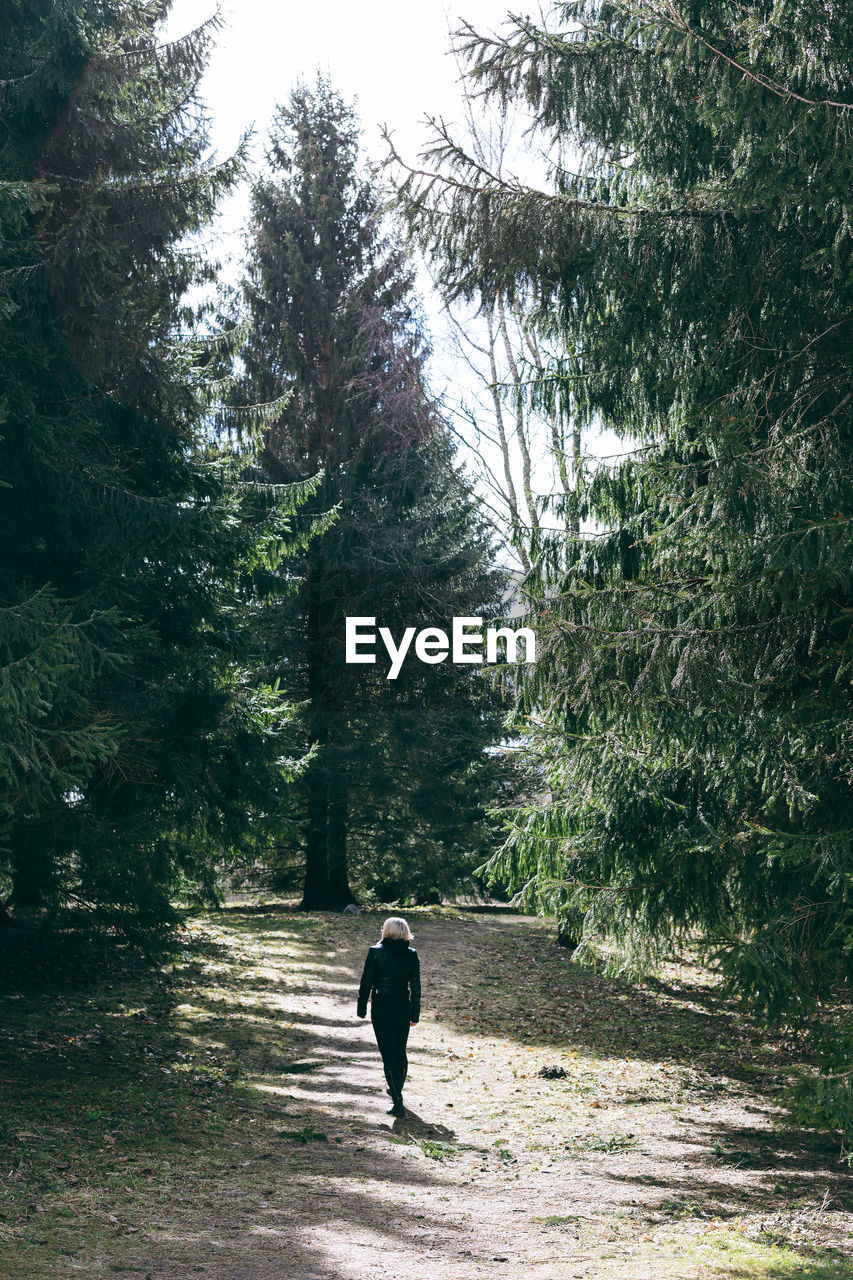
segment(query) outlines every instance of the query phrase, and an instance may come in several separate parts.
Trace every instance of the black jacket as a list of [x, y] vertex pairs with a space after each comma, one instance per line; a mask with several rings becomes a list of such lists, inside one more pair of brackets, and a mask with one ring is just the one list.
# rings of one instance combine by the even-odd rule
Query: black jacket
[[409, 999], [410, 1005], [410, 1021], [419, 1022], [421, 991], [418, 953], [405, 939], [384, 939], [379, 943], [371, 947], [367, 955], [359, 989], [357, 1011], [360, 1017], [366, 1016], [368, 999], [371, 994]]

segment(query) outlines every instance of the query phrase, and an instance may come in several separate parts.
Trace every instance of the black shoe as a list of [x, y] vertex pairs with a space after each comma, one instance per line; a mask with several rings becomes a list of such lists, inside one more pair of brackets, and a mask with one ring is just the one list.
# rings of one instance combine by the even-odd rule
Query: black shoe
[[387, 1114], [391, 1115], [397, 1118], [401, 1118], [405, 1116], [405, 1111], [402, 1103], [396, 1103], [388, 1110]]

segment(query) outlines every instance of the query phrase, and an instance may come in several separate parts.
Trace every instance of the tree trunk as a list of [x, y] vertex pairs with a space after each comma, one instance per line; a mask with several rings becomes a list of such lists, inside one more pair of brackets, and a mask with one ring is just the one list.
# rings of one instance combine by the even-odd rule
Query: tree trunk
[[300, 910], [324, 909], [327, 905], [329, 886], [327, 847], [327, 824], [328, 798], [325, 762], [322, 756], [311, 766], [306, 778], [308, 797], [308, 814], [305, 846], [306, 860], [304, 890]]
[[347, 853], [348, 803], [346, 780], [342, 772], [337, 771], [329, 778], [328, 791], [328, 873], [329, 907], [341, 909], [353, 901], [352, 894], [348, 882]]
[[306, 863], [303, 896], [300, 906], [301, 910], [324, 909], [328, 904], [328, 790], [326, 753], [328, 730], [324, 702], [321, 612], [313, 577], [309, 571], [305, 585], [307, 600], [307, 625], [308, 691], [310, 707], [310, 734], [312, 742], [318, 747], [318, 755], [306, 772], [307, 804], [308, 815], [305, 832]]
[[23, 908], [39, 908], [45, 905], [45, 869], [42, 863], [34, 858], [23, 858], [12, 869], [12, 889], [7, 901], [8, 906]]

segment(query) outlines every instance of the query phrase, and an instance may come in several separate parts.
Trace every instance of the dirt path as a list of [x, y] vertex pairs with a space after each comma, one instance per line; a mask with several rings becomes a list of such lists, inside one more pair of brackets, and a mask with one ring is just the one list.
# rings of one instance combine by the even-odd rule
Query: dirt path
[[667, 986], [630, 987], [575, 968], [542, 923], [509, 915], [434, 914], [412, 917], [424, 976], [424, 1014], [411, 1038], [406, 1120], [392, 1120], [370, 1025], [355, 1018], [355, 991], [365, 951], [379, 933], [377, 916], [311, 918], [272, 912], [214, 917], [202, 926], [217, 946], [174, 973], [164, 1009], [122, 1010], [151, 1028], [144, 1080], [167, 1097], [174, 1086], [175, 1137], [148, 1152], [144, 1132], [133, 1137], [116, 1121], [97, 1150], [111, 1168], [100, 1180], [74, 1172], [71, 1186], [43, 1191], [41, 1213], [87, 1212], [102, 1229], [85, 1231], [38, 1273], [23, 1268], [12, 1277], [136, 1274], [155, 1280], [354, 1280], [415, 1273], [426, 1280], [469, 1280], [486, 1276], [639, 1280], [668, 1276], [851, 1277], [851, 1192], [836, 1155], [815, 1137], [773, 1131], [779, 1114], [768, 1096], [784, 1076], [786, 1051], [719, 1006], [700, 972], [672, 968]]

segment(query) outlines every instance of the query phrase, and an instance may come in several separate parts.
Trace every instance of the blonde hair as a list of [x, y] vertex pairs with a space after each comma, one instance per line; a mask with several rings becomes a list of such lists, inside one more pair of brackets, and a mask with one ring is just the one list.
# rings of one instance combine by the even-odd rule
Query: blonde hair
[[380, 939], [404, 939], [411, 941], [414, 935], [412, 934], [408, 924], [404, 919], [397, 917], [391, 917], [385, 920], [381, 930]]

